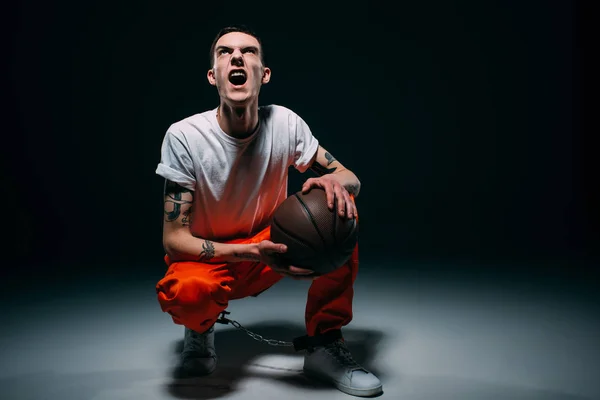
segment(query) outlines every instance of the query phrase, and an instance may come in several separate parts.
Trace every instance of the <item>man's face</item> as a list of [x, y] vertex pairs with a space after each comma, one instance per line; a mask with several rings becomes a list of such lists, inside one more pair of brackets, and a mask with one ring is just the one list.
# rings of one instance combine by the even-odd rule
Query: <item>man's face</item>
[[241, 32], [233, 32], [224, 35], [216, 42], [213, 68], [209, 70], [207, 76], [210, 84], [216, 86], [220, 97], [227, 102], [238, 106], [246, 104], [250, 101], [257, 98], [262, 84], [268, 83], [270, 76], [270, 70], [263, 66], [261, 59], [261, 49], [258, 40], [252, 36]]

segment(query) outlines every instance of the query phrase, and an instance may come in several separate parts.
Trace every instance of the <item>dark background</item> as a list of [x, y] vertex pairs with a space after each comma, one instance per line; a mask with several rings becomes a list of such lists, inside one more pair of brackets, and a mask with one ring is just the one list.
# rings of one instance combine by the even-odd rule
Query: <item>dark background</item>
[[[119, 271], [162, 273], [162, 179], [155, 174], [163, 136], [170, 123], [218, 105], [217, 91], [206, 80], [209, 46], [218, 29], [231, 23], [247, 23], [261, 33], [273, 79], [262, 91], [260, 104], [283, 104], [304, 117], [323, 146], [358, 175], [364, 185], [358, 201], [361, 218], [361, 256], [364, 260], [389, 262], [401, 269], [403, 261], [440, 261], [462, 265], [482, 263], [523, 263], [531, 267], [590, 268], [586, 262], [597, 259], [600, 240], [593, 150], [583, 130], [584, 29], [579, 25], [586, 11], [567, 1], [405, 2], [383, 6], [373, 4], [196, 2], [187, 6], [177, 2], [141, 2], [133, 3], [20, 1], [5, 16], [8, 98], [2, 147], [2, 180], [6, 236], [3, 266], [9, 271], [35, 277]], [[292, 172], [290, 191], [298, 190], [305, 176]]]

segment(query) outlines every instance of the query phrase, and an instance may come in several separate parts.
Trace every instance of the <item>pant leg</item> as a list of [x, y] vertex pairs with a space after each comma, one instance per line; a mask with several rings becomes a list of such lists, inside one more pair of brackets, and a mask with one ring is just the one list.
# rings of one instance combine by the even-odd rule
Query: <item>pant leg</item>
[[[357, 243], [348, 262], [340, 268], [320, 277], [312, 282], [308, 294], [305, 315], [305, 321], [308, 336], [314, 336], [321, 335], [329, 331], [340, 330], [344, 326], [350, 323], [353, 317], [352, 306], [354, 291], [353, 286], [357, 276], [359, 264], [358, 247]], [[350, 195], [353, 202], [355, 202], [355, 197]], [[356, 218], [358, 224], [358, 215]]]
[[[183, 325], [197, 332], [203, 332], [212, 326], [218, 318], [220, 313], [226, 309], [230, 300], [242, 298], [257, 294], [267, 289], [280, 280], [282, 276], [261, 263], [248, 261], [233, 263], [226, 263], [212, 264], [190, 261], [180, 262], [172, 262], [165, 256], [168, 269], [164, 277], [157, 283], [156, 288], [159, 303], [162, 311], [170, 314], [174, 323]], [[249, 239], [239, 239], [228, 242], [237, 244], [246, 243], [257, 243], [270, 237], [270, 229], [266, 228]]]
[[233, 274], [226, 264], [207, 264], [196, 262], [171, 262], [166, 256], [165, 261], [170, 264], [164, 278], [157, 283], [156, 288], [159, 304], [163, 312], [170, 314], [174, 323], [183, 325], [197, 332], [204, 332], [213, 325], [221, 312], [228, 307], [229, 295], [235, 282]]
[[305, 316], [306, 327], [308, 336], [317, 336], [333, 330], [339, 330], [350, 322], [353, 316], [352, 309], [352, 305], [354, 292], [353, 287], [358, 271], [358, 244], [354, 250], [348, 262], [340, 268], [322, 276], [312, 282], [308, 294]]

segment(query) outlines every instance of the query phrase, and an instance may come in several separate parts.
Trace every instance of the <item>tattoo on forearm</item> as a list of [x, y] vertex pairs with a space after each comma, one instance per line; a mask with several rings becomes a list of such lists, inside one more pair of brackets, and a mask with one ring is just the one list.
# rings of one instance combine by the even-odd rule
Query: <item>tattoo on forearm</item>
[[202, 246], [203, 250], [200, 254], [200, 256], [199, 260], [202, 261], [206, 261], [210, 260], [214, 257], [215, 253], [215, 249], [213, 244], [210, 240], [205, 240]]
[[240, 258], [247, 259], [255, 261], [260, 261], [260, 257], [261, 256], [250, 253], [234, 253], [234, 256]]
[[328, 162], [327, 165], [328, 166], [336, 160], [329, 152], [326, 152], [325, 154], [325, 158], [326, 158]]
[[319, 162], [315, 161], [311, 166], [310, 169], [316, 174], [320, 176], [332, 173], [336, 171], [337, 167], [332, 168], [328, 168], [321, 165]]

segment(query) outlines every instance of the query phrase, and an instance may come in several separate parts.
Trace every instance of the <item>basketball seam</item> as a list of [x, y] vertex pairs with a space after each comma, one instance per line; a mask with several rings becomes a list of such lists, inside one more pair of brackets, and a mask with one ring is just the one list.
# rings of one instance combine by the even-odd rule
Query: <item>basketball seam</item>
[[[337, 234], [336, 236], [337, 230], [337, 220], [338, 218], [336, 213], [335, 210], [332, 214], [333, 216], [333, 224], [332, 235], [334, 246], [334, 250], [335, 248], [337, 252], [338, 247]], [[329, 260], [333, 267], [335, 268], [331, 259]]]
[[334, 244], [334, 247], [337, 247], [337, 241], [336, 234], [337, 216], [335, 212], [332, 213], [333, 219], [333, 223], [332, 236]]
[[[302, 200], [296, 192], [295, 196], [298, 200], [308, 215], [310, 220], [321, 239], [324, 245], [327, 243], [323, 235], [320, 231], [316, 223], [313, 215], [310, 210]], [[325, 252], [325, 253], [330, 264], [333, 264], [333, 261], [330, 256], [329, 252]]]
[[273, 219], [273, 224], [277, 226], [277, 228], [298, 242], [301, 243], [312, 250], [312, 251], [317, 252], [317, 250], [311, 245], [307, 243], [300, 237], [292, 233], [285, 229], [278, 223], [276, 219]]

